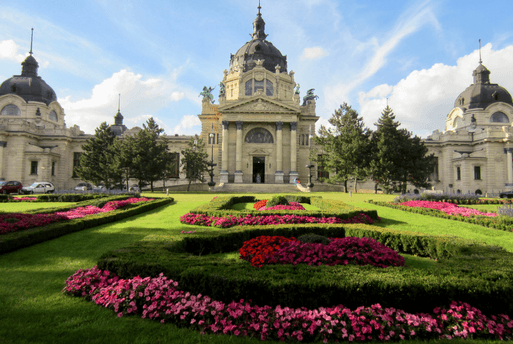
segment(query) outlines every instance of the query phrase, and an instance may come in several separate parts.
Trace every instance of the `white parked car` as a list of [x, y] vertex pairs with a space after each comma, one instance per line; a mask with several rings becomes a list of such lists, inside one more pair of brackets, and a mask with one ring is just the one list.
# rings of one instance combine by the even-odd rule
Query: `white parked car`
[[92, 190], [96, 187], [95, 186], [89, 183], [84, 182], [80, 182], [74, 189], [76, 191], [85, 191]]
[[33, 184], [27, 187], [22, 187], [22, 192], [26, 194], [43, 193], [52, 193], [56, 190], [53, 184], [49, 182], [34, 182]]

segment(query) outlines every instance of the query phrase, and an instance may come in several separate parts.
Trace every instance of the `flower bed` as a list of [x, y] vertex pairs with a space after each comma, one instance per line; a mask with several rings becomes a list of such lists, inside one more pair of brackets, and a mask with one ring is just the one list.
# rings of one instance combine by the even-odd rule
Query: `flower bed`
[[37, 199], [37, 197], [13, 197], [8, 200], [10, 201], [16, 202], [27, 201], [36, 201]]
[[111, 201], [107, 203], [101, 208], [93, 206], [80, 207], [64, 212], [56, 212], [53, 214], [29, 214], [13, 213], [2, 215], [0, 215], [0, 234], [4, 234], [30, 228], [44, 226], [48, 224], [67, 220], [81, 218], [85, 216], [112, 211], [134, 203], [148, 201], [151, 199], [143, 198], [128, 198], [130, 199], [119, 201]]
[[269, 264], [289, 264], [326, 265], [330, 266], [354, 264], [357, 265], [370, 265], [385, 268], [389, 266], [404, 266], [404, 258], [395, 251], [376, 241], [370, 238], [357, 238], [353, 237], [337, 238], [330, 238], [331, 242], [327, 245], [315, 243], [303, 243], [294, 238], [286, 238], [279, 236], [260, 236], [245, 242], [243, 246], [239, 251], [240, 255], [239, 259], [243, 259], [250, 262], [252, 266], [259, 267]]
[[348, 219], [342, 219], [335, 217], [322, 217], [291, 215], [269, 215], [255, 216], [250, 214], [242, 216], [229, 215], [221, 217], [212, 216], [208, 216], [204, 214], [199, 214], [187, 213], [180, 217], [180, 221], [185, 224], [226, 228], [234, 226], [242, 226], [288, 224], [321, 223], [339, 224], [358, 223], [371, 224], [377, 222], [367, 215], [363, 213]]
[[495, 213], [484, 213], [474, 209], [462, 207], [457, 206], [456, 204], [445, 202], [423, 201], [406, 201], [408, 202], [399, 203], [399, 205], [416, 208], [416, 207], [432, 209], [438, 210], [443, 212], [449, 215], [463, 216], [467, 217], [474, 216], [483, 216], [494, 217], [498, 215]]
[[325, 342], [345, 340], [352, 341], [375, 340], [386, 341], [410, 339], [450, 339], [455, 338], [512, 340], [513, 321], [506, 315], [501, 314], [488, 317], [479, 310], [466, 303], [452, 301], [448, 309], [436, 307], [431, 314], [414, 314], [393, 308], [383, 308], [378, 304], [352, 310], [341, 305], [315, 309], [261, 306], [254, 305], [243, 300], [224, 303], [200, 294], [196, 295], [178, 289], [178, 283], [161, 274], [154, 278], [142, 278], [138, 276], [131, 279], [121, 279], [108, 271], [104, 271], [94, 268], [79, 270], [69, 277], [63, 290], [65, 294], [83, 297], [116, 312], [118, 317], [130, 314], [134, 314], [164, 323], [171, 322], [207, 333], [214, 333], [265, 339], [306, 341], [321, 340]]

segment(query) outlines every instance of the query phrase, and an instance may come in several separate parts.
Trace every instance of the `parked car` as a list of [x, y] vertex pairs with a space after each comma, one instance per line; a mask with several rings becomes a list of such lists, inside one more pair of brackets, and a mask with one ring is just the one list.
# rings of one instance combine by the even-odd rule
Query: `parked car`
[[56, 190], [53, 184], [49, 182], [34, 182], [33, 184], [27, 187], [22, 187], [22, 192], [26, 194], [43, 193], [52, 193]]
[[507, 191], [500, 193], [499, 197], [502, 198], [513, 198], [513, 191]]
[[17, 181], [1, 181], [0, 184], [0, 193], [5, 194], [9, 194], [14, 193], [21, 194], [23, 186], [22, 186], [21, 182]]
[[132, 192], [139, 192], [141, 191], [138, 184], [134, 184], [130, 186], [129, 191]]
[[99, 192], [107, 190], [106, 189], [104, 185], [99, 185], [95, 187], [93, 187], [93, 191]]
[[76, 191], [82, 191], [93, 190], [94, 188], [94, 186], [92, 184], [84, 182], [80, 182], [74, 189]]

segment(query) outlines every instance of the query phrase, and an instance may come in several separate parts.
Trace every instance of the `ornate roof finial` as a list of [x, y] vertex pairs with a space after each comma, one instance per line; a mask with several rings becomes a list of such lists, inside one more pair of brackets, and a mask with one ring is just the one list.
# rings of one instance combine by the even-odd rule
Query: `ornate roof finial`
[[118, 114], [120, 111], [120, 92], [118, 95]]
[[259, 4], [257, 8], [258, 8], [258, 14], [256, 15], [261, 15], [260, 11], [261, 7], [260, 4], [260, 0], [259, 0]]
[[479, 39], [479, 63], [482, 64], [481, 51], [481, 39]]
[[258, 39], [264, 39], [268, 36], [265, 33], [265, 23], [261, 15], [260, 8], [261, 10], [260, 1], [259, 2], [257, 17], [253, 23], [253, 34], [251, 35], [253, 40]]
[[32, 27], [31, 29], [31, 42], [29, 54], [31, 55], [33, 54], [32, 50], [33, 42], [33, 33], [34, 29]]

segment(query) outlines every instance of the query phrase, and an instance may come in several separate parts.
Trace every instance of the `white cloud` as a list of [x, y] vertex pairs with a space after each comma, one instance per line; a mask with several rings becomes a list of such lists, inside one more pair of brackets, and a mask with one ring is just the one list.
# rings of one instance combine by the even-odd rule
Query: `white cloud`
[[[458, 59], [455, 66], [449, 66], [442, 64], [436, 64], [428, 69], [414, 71], [395, 85], [383, 84], [375, 87], [367, 92], [361, 92], [359, 96], [360, 112], [364, 118], [366, 125], [374, 129], [373, 124], [377, 121], [386, 105], [386, 98], [388, 98], [388, 103], [394, 111], [397, 120], [406, 128], [416, 134], [424, 136], [436, 129], [445, 130], [445, 117], [453, 108], [454, 102], [460, 93], [473, 83], [472, 72], [478, 65], [479, 58], [477, 50], [470, 54]], [[513, 90], [513, 67], [510, 62], [513, 58], [513, 45], [500, 50], [493, 51], [491, 43], [482, 48], [483, 63], [491, 72], [490, 79], [491, 83], [497, 83], [509, 90]]]
[[321, 47], [314, 47], [310, 48], [305, 48], [302, 55], [301, 56], [301, 60], [307, 59], [308, 60], [312, 60], [321, 58], [328, 55], [328, 53]]
[[[66, 112], [66, 121], [68, 126], [75, 124], [79, 125], [86, 133], [94, 133], [94, 129], [102, 122], [113, 123], [113, 116], [117, 113], [118, 99], [118, 94], [121, 94], [121, 112], [124, 117], [124, 125], [131, 124], [140, 126], [148, 119], [170, 103], [184, 99], [185, 93], [176, 90], [177, 86], [165, 78], [153, 78], [143, 79], [142, 75], [123, 69], [94, 87], [90, 98], [72, 101], [70, 96], [59, 98], [59, 102]], [[167, 131], [166, 125], [160, 125]], [[161, 120], [160, 124], [164, 124]]]
[[0, 59], [7, 59], [22, 63], [25, 58], [25, 55], [21, 54], [18, 53], [19, 47], [13, 40], [2, 40], [4, 41], [0, 41]]
[[174, 128], [174, 133], [181, 134], [190, 134], [199, 133], [201, 130], [201, 122], [197, 115], [184, 115], [181, 120], [179, 124]]

